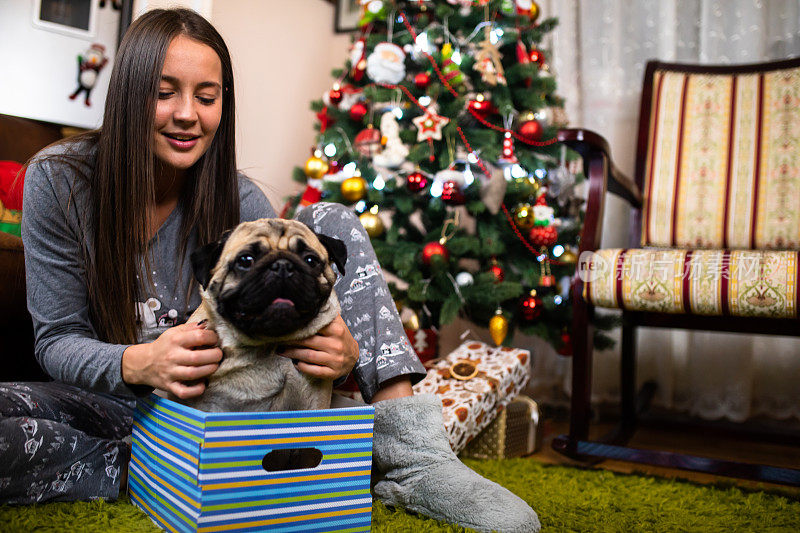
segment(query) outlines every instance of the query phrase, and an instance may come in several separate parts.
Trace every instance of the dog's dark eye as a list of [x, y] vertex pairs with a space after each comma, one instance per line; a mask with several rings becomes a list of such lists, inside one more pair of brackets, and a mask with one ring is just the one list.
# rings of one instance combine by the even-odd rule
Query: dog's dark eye
[[317, 266], [320, 262], [320, 261], [316, 256], [312, 255], [306, 255], [304, 259], [311, 267], [313, 267]]
[[253, 256], [249, 254], [242, 254], [237, 258], [235, 262], [235, 266], [238, 270], [243, 271], [247, 271], [253, 266], [254, 260]]

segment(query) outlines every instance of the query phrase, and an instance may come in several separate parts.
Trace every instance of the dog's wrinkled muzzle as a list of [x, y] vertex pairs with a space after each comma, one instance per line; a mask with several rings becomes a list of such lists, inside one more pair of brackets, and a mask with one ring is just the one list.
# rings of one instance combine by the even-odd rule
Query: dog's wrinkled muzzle
[[235, 288], [223, 291], [218, 298], [218, 309], [221, 315], [242, 331], [251, 336], [281, 336], [305, 326], [316, 316], [322, 303], [330, 297], [330, 288], [323, 288], [319, 286], [318, 278], [310, 268], [291, 257], [268, 258], [259, 262], [252, 271], [242, 278]]

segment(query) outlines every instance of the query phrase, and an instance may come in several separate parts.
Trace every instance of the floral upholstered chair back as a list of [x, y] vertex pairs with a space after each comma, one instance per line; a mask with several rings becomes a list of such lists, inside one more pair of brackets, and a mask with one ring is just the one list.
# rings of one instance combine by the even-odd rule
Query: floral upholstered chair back
[[654, 75], [644, 184], [646, 201], [643, 214], [642, 245], [663, 247], [796, 250], [800, 248], [800, 68], [750, 74], [695, 74], [672, 71], [656, 71]]
[[640, 142], [639, 175], [645, 193], [641, 218], [641, 247], [637, 249], [598, 250], [599, 274], [585, 286], [585, 297], [594, 305], [640, 311], [718, 315], [797, 317], [800, 234], [800, 61], [789, 68], [756, 72], [703, 72], [658, 65], [653, 74], [649, 97], [650, 113], [645, 145]]

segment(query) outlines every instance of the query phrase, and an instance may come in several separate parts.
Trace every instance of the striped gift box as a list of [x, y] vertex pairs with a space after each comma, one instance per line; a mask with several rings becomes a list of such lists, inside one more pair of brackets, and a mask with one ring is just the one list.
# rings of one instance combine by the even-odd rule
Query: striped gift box
[[[370, 530], [372, 505], [370, 483], [374, 409], [370, 406], [312, 411], [207, 413], [152, 395], [138, 403], [134, 419], [132, 457], [129, 470], [129, 493], [132, 501], [149, 515], [154, 522], [165, 530], [209, 532], [222, 531], [341, 531], [354, 532]], [[311, 457], [318, 466], [303, 465], [299, 468], [267, 464], [276, 454], [284, 458]]]

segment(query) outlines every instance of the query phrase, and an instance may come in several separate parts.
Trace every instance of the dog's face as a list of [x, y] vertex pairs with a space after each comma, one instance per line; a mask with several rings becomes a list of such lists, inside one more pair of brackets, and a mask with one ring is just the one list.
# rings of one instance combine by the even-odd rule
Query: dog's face
[[229, 324], [251, 338], [271, 338], [284, 336], [305, 326], [314, 318], [330, 296], [336, 278], [332, 264], [343, 274], [347, 251], [340, 240], [316, 234], [304, 224], [292, 220], [262, 219], [241, 224], [225, 235], [218, 242], [207, 245], [194, 252], [191, 257], [194, 273], [204, 290], [204, 297]]

